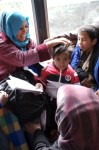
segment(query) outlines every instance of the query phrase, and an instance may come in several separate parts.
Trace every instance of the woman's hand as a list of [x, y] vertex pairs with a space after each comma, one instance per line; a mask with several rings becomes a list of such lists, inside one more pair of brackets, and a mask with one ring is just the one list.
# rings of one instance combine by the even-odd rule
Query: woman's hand
[[59, 38], [52, 39], [54, 38], [47, 40], [44, 41], [44, 42], [47, 46], [49, 49], [50, 49], [59, 44], [63, 44], [68, 45], [70, 44], [70, 41], [67, 39], [63, 37]]

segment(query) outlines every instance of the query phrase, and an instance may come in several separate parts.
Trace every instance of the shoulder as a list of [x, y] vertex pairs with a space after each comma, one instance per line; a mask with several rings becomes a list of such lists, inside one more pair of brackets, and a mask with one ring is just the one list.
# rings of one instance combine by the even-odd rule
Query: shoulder
[[72, 66], [68, 64], [68, 68], [67, 69], [73, 72], [75, 72], [75, 70], [71, 67]]
[[46, 71], [46, 72], [50, 70], [53, 70], [55, 68], [52, 63], [52, 62], [48, 63], [42, 70], [42, 71]]
[[81, 51], [78, 45], [76, 45], [72, 53], [72, 54], [77, 55], [79, 56], [81, 53]]

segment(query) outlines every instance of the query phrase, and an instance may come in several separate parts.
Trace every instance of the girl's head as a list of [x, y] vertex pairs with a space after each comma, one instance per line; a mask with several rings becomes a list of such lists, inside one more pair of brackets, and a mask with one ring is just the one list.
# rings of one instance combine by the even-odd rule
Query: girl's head
[[86, 26], [81, 26], [78, 30], [78, 42], [77, 42], [82, 51], [87, 51], [88, 52], [92, 51], [97, 42], [98, 33], [97, 32], [96, 28], [92, 25], [84, 25]]
[[12, 42], [14, 42], [14, 44], [20, 48], [22, 48], [26, 46], [28, 44], [29, 40], [29, 21], [28, 23], [29, 18], [18, 12], [12, 12], [14, 13], [10, 13], [8, 14], [7, 12], [4, 19], [5, 23], [3, 26], [4, 30], [3, 30], [5, 34], [9, 37]]
[[71, 57], [71, 51], [70, 51], [68, 46], [61, 44], [58, 45], [53, 48], [52, 57], [53, 57], [53, 61], [55, 65], [58, 69], [63, 70], [66, 68], [67, 68], [68, 65], [70, 61]]

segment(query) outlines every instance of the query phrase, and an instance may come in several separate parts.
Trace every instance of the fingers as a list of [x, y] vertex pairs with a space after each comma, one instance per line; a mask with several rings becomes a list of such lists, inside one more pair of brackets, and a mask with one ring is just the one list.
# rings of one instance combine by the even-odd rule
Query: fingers
[[40, 83], [38, 83], [35, 85], [37, 89], [39, 89], [43, 90], [43, 85]]
[[4, 97], [7, 98], [8, 96], [8, 94], [4, 91], [0, 91], [0, 97]]
[[8, 94], [6, 92], [2, 91], [0, 91], [0, 102], [3, 106], [8, 100]]
[[56, 39], [46, 41], [45, 43], [49, 49], [50, 49], [59, 44], [61, 44], [70, 45], [70, 41], [67, 39], [63, 37], [59, 38], [54, 38]]
[[99, 91], [98, 89], [95, 93], [99, 98]]
[[54, 42], [57, 42], [54, 44], [60, 44], [58, 43], [63, 44], [69, 44], [71, 42], [69, 40], [63, 37], [56, 39], [54, 39]]
[[69, 40], [64, 37], [59, 37], [61, 38], [53, 39], [59, 42], [65, 42], [66, 43], [71, 41]]

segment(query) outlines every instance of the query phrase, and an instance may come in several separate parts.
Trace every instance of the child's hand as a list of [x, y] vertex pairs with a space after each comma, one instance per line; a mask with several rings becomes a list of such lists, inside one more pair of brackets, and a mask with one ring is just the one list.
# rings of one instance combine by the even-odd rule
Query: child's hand
[[33, 134], [37, 129], [41, 129], [41, 127], [40, 123], [39, 123], [27, 122], [29, 123], [25, 123], [25, 130], [29, 133]]
[[93, 87], [93, 83], [91, 79], [90, 81], [87, 77], [86, 80], [85, 78], [82, 82], [81, 80], [81, 85], [86, 87], [91, 88]]
[[95, 93], [99, 98], [99, 91], [98, 89]]
[[2, 106], [5, 105], [8, 100], [8, 94], [6, 92], [2, 91], [0, 91], [0, 102]]
[[44, 90], [43, 89], [43, 85], [40, 83], [36, 83], [35, 87], [38, 89]]

